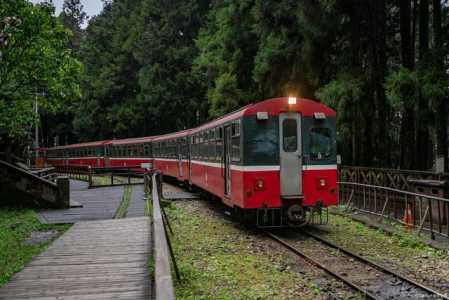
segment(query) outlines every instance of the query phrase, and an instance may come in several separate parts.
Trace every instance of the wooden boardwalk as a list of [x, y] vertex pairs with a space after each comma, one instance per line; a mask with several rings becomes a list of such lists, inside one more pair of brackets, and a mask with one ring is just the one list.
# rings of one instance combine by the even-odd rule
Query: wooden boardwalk
[[54, 242], [45, 252], [38, 256], [21, 271], [14, 276], [0, 291], [0, 300], [34, 299], [38, 300], [57, 299], [137, 299], [151, 299], [151, 291], [148, 267], [148, 261], [151, 254], [151, 236], [150, 223], [147, 217], [81, 222], [75, 224], [61, 237]]

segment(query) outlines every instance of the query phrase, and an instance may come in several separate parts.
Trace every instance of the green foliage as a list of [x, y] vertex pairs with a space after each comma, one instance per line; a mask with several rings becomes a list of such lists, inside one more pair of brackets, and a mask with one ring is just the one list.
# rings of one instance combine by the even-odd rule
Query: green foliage
[[63, 25], [67, 28], [71, 30], [72, 34], [68, 44], [69, 48], [73, 50], [75, 54], [79, 55], [79, 51], [83, 35], [83, 30], [80, 28], [87, 19], [87, 14], [83, 10], [83, 6], [80, 0], [64, 0], [62, 11], [59, 17]]
[[392, 107], [399, 110], [403, 110], [406, 106], [413, 107], [417, 103], [419, 94], [418, 87], [418, 81], [416, 73], [405, 68], [402, 68], [397, 71], [392, 73], [387, 77], [386, 84], [386, 94], [389, 101]]
[[28, 210], [17, 210], [0, 208], [0, 286], [2, 286], [14, 273], [18, 271], [36, 255], [45, 249], [49, 243], [30, 245], [23, 244], [24, 240], [28, 238], [33, 231], [53, 230], [57, 230], [62, 232], [68, 229], [69, 225], [41, 225], [35, 212]]
[[211, 117], [217, 117], [222, 115], [230, 111], [237, 109], [239, 105], [239, 100], [242, 96], [242, 91], [238, 87], [236, 75], [233, 75], [229, 73], [222, 73], [215, 81], [215, 88], [210, 90], [208, 93], [208, 97], [211, 105], [210, 112]]
[[449, 76], [442, 71], [440, 67], [436, 67], [431, 65], [423, 71], [418, 74], [420, 74], [419, 78], [422, 96], [427, 100], [429, 108], [432, 112], [437, 113], [440, 108], [439, 103], [443, 101], [449, 101]]
[[[449, 8], [442, 4], [441, 43], [434, 42], [425, 56], [409, 47], [401, 50], [401, 27], [412, 22], [401, 22], [401, 11], [403, 7], [396, 2], [367, 0], [363, 6], [352, 2], [331, 0], [277, 1], [250, 0], [234, 1], [189, 0], [185, 1], [133, 0], [105, 1], [104, 10], [91, 20], [85, 32], [78, 27], [85, 18], [80, 0], [65, 0], [65, 9], [60, 18], [73, 34], [69, 41], [70, 47], [85, 65], [81, 81], [83, 96], [82, 101], [72, 102], [61, 117], [46, 122], [70, 122], [70, 114], [74, 113], [73, 127], [80, 140], [106, 139], [159, 134], [195, 126], [211, 118], [220, 116], [246, 104], [272, 97], [291, 95], [307, 98], [317, 98], [338, 110], [338, 136], [343, 162], [362, 165], [420, 167], [416, 164], [417, 150], [412, 137], [424, 136], [417, 133], [437, 133], [440, 154], [447, 155], [440, 149], [447, 149], [447, 121], [443, 113], [447, 108], [447, 39], [449, 24]], [[59, 135], [72, 129], [70, 125], [48, 128], [52, 135]], [[408, 52], [407, 69], [399, 67], [404, 64], [402, 50]], [[412, 128], [414, 124], [427, 122], [429, 127]], [[409, 46], [417, 44], [417, 36], [411, 36]], [[437, 38], [436, 22], [429, 25]], [[431, 136], [422, 138], [424, 144], [435, 138]], [[9, 109], [4, 104], [0, 104], [4, 112]], [[31, 109], [23, 103], [20, 109]]]
[[77, 80], [82, 68], [81, 64], [71, 56], [70, 52], [65, 46], [70, 33], [52, 16], [53, 8], [47, 4], [34, 5], [25, 0], [3, 1], [0, 7], [0, 74], [0, 134], [11, 139], [24, 139], [35, 122], [35, 117], [32, 107], [36, 99], [41, 107], [50, 112], [56, 112], [72, 101], [80, 96], [80, 89]]
[[345, 75], [338, 79], [332, 81], [318, 90], [316, 93], [317, 97], [324, 103], [340, 112], [343, 115], [350, 110], [360, 104], [363, 100], [363, 95], [364, 83], [361, 79], [355, 78], [350, 77]]
[[365, 92], [365, 84], [361, 78], [353, 78], [349, 75], [345, 74], [325, 85], [316, 92], [317, 97], [325, 104], [333, 108], [338, 112], [337, 117], [337, 141], [341, 147], [340, 153], [344, 155], [347, 160], [349, 160], [348, 147], [343, 147], [353, 138], [355, 130], [359, 131], [360, 130], [359, 126], [365, 122], [365, 110], [367, 110], [364, 104]]
[[256, 99], [254, 85], [251, 76], [253, 61], [257, 46], [256, 37], [251, 28], [253, 21], [251, 10], [254, 1], [246, 1], [215, 3], [209, 11], [207, 24], [200, 30], [196, 44], [200, 51], [199, 55], [195, 60], [194, 70], [207, 86], [207, 97], [210, 105], [209, 116], [215, 117], [231, 111]]

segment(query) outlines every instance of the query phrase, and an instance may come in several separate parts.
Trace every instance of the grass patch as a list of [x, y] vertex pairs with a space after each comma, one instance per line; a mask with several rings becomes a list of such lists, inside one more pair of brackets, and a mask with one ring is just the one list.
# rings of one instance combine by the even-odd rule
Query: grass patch
[[126, 217], [127, 212], [131, 198], [132, 194], [132, 186], [125, 186], [124, 189], [122, 199], [118, 208], [117, 209], [115, 216], [115, 218], [122, 218]]
[[14, 209], [0, 208], [0, 286], [6, 283], [14, 273], [18, 271], [36, 255], [42, 252], [51, 243], [49, 242], [33, 245], [25, 245], [23, 242], [30, 236], [31, 232], [36, 231], [56, 230], [62, 233], [68, 229], [71, 225], [52, 225], [40, 224], [37, 215], [33, 210], [25, 209]]
[[223, 218], [218, 218], [189, 211], [185, 208], [171, 206], [166, 208], [175, 235], [171, 237], [177, 262], [180, 269], [182, 280], [175, 283], [176, 295], [178, 299], [315, 299], [321, 294], [317, 286], [307, 281], [298, 273], [292, 270], [280, 270], [273, 262], [273, 257], [259, 250], [255, 235], [237, 228], [231, 223]]

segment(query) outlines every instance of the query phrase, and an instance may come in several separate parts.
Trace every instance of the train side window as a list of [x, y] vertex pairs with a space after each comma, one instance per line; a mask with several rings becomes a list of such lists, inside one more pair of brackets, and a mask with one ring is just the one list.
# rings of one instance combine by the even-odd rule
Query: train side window
[[190, 144], [191, 158], [194, 159], [195, 157], [195, 136], [193, 136], [195, 135], [191, 136], [190, 140]]
[[220, 161], [222, 161], [223, 151], [223, 127], [219, 127], [218, 129], [217, 146], [217, 159]]
[[330, 128], [322, 127], [313, 127], [310, 131], [310, 154], [311, 158], [315, 160], [326, 159], [330, 157], [333, 151], [333, 147], [332, 134]]
[[210, 132], [210, 141], [209, 154], [209, 158], [211, 161], [215, 161], [216, 159], [216, 144], [215, 129], [212, 129]]
[[240, 120], [233, 122], [232, 124], [232, 137], [239, 136], [240, 136]]
[[283, 142], [283, 150], [286, 152], [293, 152], [297, 151], [298, 146], [297, 135], [298, 135], [297, 131], [298, 127], [297, 122], [295, 119], [286, 119], [282, 121]]
[[232, 153], [231, 151], [232, 157], [232, 161], [236, 161], [236, 162], [240, 161], [240, 121], [237, 121], [232, 124], [232, 130], [231, 128], [232, 134], [232, 139], [231, 143], [232, 147]]
[[199, 138], [197, 133], [194, 137], [194, 158], [197, 159], [198, 159], [199, 151]]

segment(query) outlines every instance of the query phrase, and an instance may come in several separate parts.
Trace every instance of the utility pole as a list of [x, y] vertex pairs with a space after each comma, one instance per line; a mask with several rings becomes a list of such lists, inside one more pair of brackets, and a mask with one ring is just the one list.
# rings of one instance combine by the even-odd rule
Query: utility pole
[[36, 158], [38, 158], [39, 138], [39, 123], [38, 104], [38, 96], [37, 89], [36, 87], [35, 100], [34, 106], [35, 110], [35, 119], [36, 117], [35, 126], [35, 146], [34, 144]]

